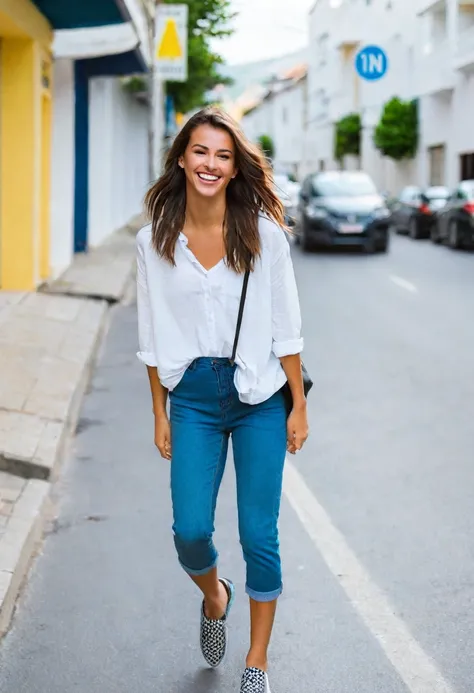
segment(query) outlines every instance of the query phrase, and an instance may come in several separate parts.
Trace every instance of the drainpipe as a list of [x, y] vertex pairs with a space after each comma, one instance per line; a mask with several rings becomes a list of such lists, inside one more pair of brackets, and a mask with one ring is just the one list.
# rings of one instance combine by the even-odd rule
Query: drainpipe
[[155, 125], [155, 63], [154, 56], [155, 48], [154, 44], [155, 34], [155, 7], [159, 1], [151, 4], [144, 0], [144, 8], [146, 13], [147, 21], [151, 60], [149, 79], [149, 108], [148, 131], [148, 174], [149, 182], [154, 181], [156, 177], [155, 154], [155, 140], [157, 136]]
[[448, 40], [453, 55], [456, 50], [458, 38], [458, 15], [459, 9], [458, 4], [458, 0], [446, 0], [446, 8], [447, 30]]

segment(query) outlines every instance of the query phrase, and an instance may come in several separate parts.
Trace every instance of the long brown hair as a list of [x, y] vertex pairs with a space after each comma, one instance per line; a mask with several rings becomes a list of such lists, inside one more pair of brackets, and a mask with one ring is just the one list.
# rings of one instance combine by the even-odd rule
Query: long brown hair
[[224, 225], [224, 236], [227, 265], [239, 273], [252, 269], [261, 251], [258, 223], [259, 214], [264, 214], [283, 228], [284, 224], [283, 206], [273, 189], [273, 178], [270, 166], [261, 151], [248, 141], [236, 121], [222, 109], [208, 106], [190, 118], [176, 137], [167, 157], [163, 174], [151, 188], [145, 198], [145, 206], [152, 224], [152, 244], [159, 255], [175, 265], [174, 257], [176, 242], [185, 224], [186, 200], [186, 183], [184, 170], [177, 163], [184, 154], [192, 133], [198, 126], [207, 125], [227, 131], [233, 139], [235, 148], [235, 165], [238, 170], [237, 176], [231, 180], [226, 190], [226, 211]]

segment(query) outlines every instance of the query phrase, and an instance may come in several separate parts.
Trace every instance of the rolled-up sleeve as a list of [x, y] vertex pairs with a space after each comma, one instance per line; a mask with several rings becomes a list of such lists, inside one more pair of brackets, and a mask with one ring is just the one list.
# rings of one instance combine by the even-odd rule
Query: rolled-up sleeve
[[137, 237], [137, 297], [139, 350], [136, 355], [146, 366], [157, 367], [154, 345], [153, 330], [150, 305], [143, 243], [143, 239], [140, 232]]
[[278, 358], [301, 353], [304, 345], [301, 335], [301, 314], [298, 293], [289, 244], [282, 230], [275, 247], [271, 273], [272, 291], [272, 322], [273, 352]]

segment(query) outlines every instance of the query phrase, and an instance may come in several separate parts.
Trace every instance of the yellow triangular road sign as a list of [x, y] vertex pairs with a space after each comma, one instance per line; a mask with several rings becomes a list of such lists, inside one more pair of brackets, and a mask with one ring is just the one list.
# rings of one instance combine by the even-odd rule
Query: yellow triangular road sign
[[163, 33], [161, 41], [158, 47], [157, 56], [160, 59], [175, 59], [183, 57], [183, 53], [175, 20], [171, 18], [167, 19], [165, 29]]

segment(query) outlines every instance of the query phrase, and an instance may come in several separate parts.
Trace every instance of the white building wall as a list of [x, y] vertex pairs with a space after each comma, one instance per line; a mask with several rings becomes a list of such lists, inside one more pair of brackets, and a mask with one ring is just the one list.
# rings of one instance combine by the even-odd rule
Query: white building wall
[[142, 210], [144, 196], [149, 185], [148, 174], [148, 107], [140, 103], [131, 95], [124, 91], [118, 78], [93, 78], [90, 83], [89, 186], [89, 245], [93, 247], [101, 242], [112, 232]]
[[274, 139], [274, 120], [271, 113], [272, 107], [272, 100], [266, 99], [253, 110], [242, 118], [241, 125], [246, 135], [252, 142], [257, 143], [258, 139], [261, 135], [268, 135]]
[[298, 179], [302, 169], [301, 165], [303, 158], [306, 100], [306, 80], [302, 79], [294, 85], [275, 95], [273, 104], [274, 114], [275, 168], [288, 173], [293, 173]]
[[305, 140], [304, 136], [306, 109], [306, 80], [303, 79], [293, 85], [289, 85], [281, 90], [269, 95], [253, 110], [242, 118], [242, 127], [246, 135], [252, 142], [256, 143], [261, 135], [268, 135], [272, 138], [275, 148], [274, 169], [279, 172], [292, 173], [298, 178], [302, 170], [303, 152]]
[[[372, 176], [379, 188], [397, 192], [405, 182], [407, 177], [416, 178], [419, 164], [417, 160], [399, 164], [383, 158], [373, 144], [374, 127], [378, 123], [383, 106], [393, 95], [407, 100], [416, 96], [413, 47], [416, 33], [416, 4], [407, 2], [369, 3], [364, 0], [343, 0], [339, 4], [327, 0], [320, 0], [314, 6], [310, 15], [310, 60], [308, 76], [308, 124], [305, 151], [305, 167], [312, 170], [337, 168], [340, 164], [334, 160], [334, 124], [343, 116], [356, 112], [360, 114], [363, 122], [360, 165]], [[377, 82], [367, 82], [358, 77], [354, 64], [355, 56], [360, 47], [371, 43], [381, 45], [388, 53], [389, 69], [385, 77]], [[360, 163], [353, 156], [344, 162], [345, 167], [353, 168]]]
[[444, 146], [444, 183], [449, 187], [454, 187], [459, 181], [461, 176], [460, 155], [474, 152], [474, 129], [472, 125], [472, 115], [474, 108], [474, 6], [467, 4], [462, 5], [455, 0], [442, 0], [437, 4], [425, 4], [418, 20], [421, 39], [417, 56], [417, 80], [420, 97], [420, 179], [422, 184], [428, 184], [430, 179], [430, 147]]
[[62, 59], [54, 61], [53, 91], [53, 127], [52, 140], [51, 219], [50, 262], [52, 278], [56, 278], [71, 262], [73, 256], [74, 234], [74, 182], [75, 178], [74, 133], [74, 61], [67, 59]]

